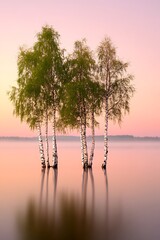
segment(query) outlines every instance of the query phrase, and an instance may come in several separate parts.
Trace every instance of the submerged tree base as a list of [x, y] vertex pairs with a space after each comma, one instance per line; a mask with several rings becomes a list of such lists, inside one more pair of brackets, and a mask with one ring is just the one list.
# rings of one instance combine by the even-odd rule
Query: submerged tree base
[[90, 163], [89, 165], [88, 163], [88, 168], [92, 168], [92, 163]]
[[87, 169], [89, 165], [88, 165], [87, 161], [86, 163], [83, 163], [83, 169]]
[[52, 169], [57, 169], [58, 168], [58, 164], [56, 162], [52, 167], [54, 168]]
[[106, 169], [106, 163], [103, 163], [102, 165], [102, 169]]
[[42, 169], [46, 168], [46, 165], [44, 164], [42, 164]]

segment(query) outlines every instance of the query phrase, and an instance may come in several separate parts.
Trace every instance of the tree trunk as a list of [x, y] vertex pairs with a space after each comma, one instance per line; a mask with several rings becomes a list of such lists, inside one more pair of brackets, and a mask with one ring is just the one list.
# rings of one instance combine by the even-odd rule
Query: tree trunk
[[88, 153], [87, 146], [86, 131], [86, 116], [84, 116], [82, 127], [82, 138], [84, 153], [84, 157], [83, 168], [88, 168]]
[[53, 168], [57, 168], [58, 166], [58, 160], [57, 149], [56, 134], [56, 109], [54, 105], [53, 112], [53, 136], [52, 140], [53, 144]]
[[82, 164], [83, 168], [88, 168], [88, 152], [87, 147], [86, 132], [86, 125], [83, 121], [83, 123], [81, 123], [81, 128], [80, 130], [81, 134], [80, 139], [81, 137], [81, 144], [82, 160]]
[[80, 135], [81, 149], [81, 153], [82, 167], [84, 164], [84, 144], [82, 134], [83, 131], [82, 126], [82, 119], [81, 121], [80, 131]]
[[44, 152], [43, 141], [42, 136], [40, 123], [38, 123], [37, 127], [38, 133], [39, 147], [40, 157], [42, 168], [45, 168], [46, 167], [45, 160]]
[[104, 140], [104, 161], [102, 165], [102, 168], [106, 169], [106, 166], [108, 158], [108, 96], [106, 96], [105, 101], [105, 125]]
[[48, 113], [46, 110], [46, 117], [45, 121], [46, 119], [45, 124], [45, 134], [46, 148], [46, 159], [47, 167], [49, 168], [50, 167], [49, 158], [49, 147], [48, 132]]
[[95, 147], [95, 127], [94, 129], [95, 121], [94, 114], [94, 110], [92, 110], [91, 119], [91, 123], [92, 137], [91, 150], [89, 160], [89, 166], [91, 169], [93, 162], [94, 153]]

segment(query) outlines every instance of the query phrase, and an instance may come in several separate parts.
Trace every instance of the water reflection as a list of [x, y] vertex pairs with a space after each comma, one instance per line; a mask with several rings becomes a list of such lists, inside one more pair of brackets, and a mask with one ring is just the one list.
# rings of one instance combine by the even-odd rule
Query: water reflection
[[106, 194], [105, 201], [104, 214], [102, 218], [100, 219], [97, 232], [97, 240], [98, 238], [99, 240], [98, 235], [102, 236], [100, 238], [101, 240], [105, 239], [110, 240], [124, 240], [124, 239], [128, 240], [129, 235], [125, 239], [124, 231], [126, 227], [125, 224], [123, 216], [121, 207], [120, 206], [116, 206], [116, 208], [110, 215], [109, 210], [109, 188], [107, 171], [106, 169], [102, 169], [104, 175], [105, 187]]
[[[96, 196], [94, 176], [92, 170], [93, 169], [85, 169], [82, 173], [82, 186], [81, 197], [77, 197], [73, 194], [69, 195], [64, 192], [58, 196], [57, 193], [58, 169], [43, 169], [41, 179], [39, 203], [37, 205], [35, 200], [30, 200], [24, 213], [21, 213], [18, 217], [18, 222], [19, 240], [50, 240], [54, 239], [59, 240], [63, 239], [76, 240], [84, 240], [97, 239], [101, 240], [106, 239], [110, 240], [121, 239], [121, 235], [124, 226], [121, 211], [116, 211], [109, 219], [108, 196], [108, 182], [106, 170], [104, 170], [105, 189], [106, 193], [105, 206], [102, 216], [98, 213], [98, 207], [95, 207]], [[50, 191], [49, 184], [50, 174], [53, 174], [52, 191]], [[52, 194], [52, 197], [51, 205], [48, 204]]]
[[47, 216], [49, 209], [48, 210], [49, 206], [48, 205], [50, 196], [49, 195], [50, 191], [53, 195], [52, 206], [55, 210], [56, 201], [57, 189], [58, 173], [58, 169], [55, 169], [51, 170], [53, 177], [52, 187], [53, 188], [49, 189], [49, 183], [50, 169], [48, 168], [46, 169], [42, 169], [41, 172], [41, 184], [40, 189], [39, 206], [39, 212], [44, 211]]
[[102, 169], [102, 170], [104, 174], [105, 185], [106, 195], [106, 211], [108, 214], [109, 208], [108, 209], [109, 203], [108, 193], [109, 195], [108, 190], [108, 181], [107, 170], [106, 169]]
[[91, 187], [92, 195], [92, 199], [94, 202], [95, 193], [95, 189], [94, 178], [93, 174], [92, 169], [88, 168], [89, 169], [84, 169], [82, 175], [82, 195], [85, 200], [86, 200], [87, 189], [88, 183], [88, 173], [89, 171], [89, 175], [91, 180]]

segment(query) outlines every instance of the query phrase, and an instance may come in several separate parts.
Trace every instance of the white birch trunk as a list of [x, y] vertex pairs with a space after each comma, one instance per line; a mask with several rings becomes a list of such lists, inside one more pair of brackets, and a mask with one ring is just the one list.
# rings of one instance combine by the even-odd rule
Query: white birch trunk
[[104, 138], [104, 161], [101, 168], [106, 169], [106, 167], [108, 159], [108, 124], [109, 116], [109, 112], [108, 97], [109, 97], [108, 92], [110, 85], [111, 78], [110, 77], [110, 70], [109, 72], [110, 67], [110, 63], [108, 61], [107, 66], [107, 72], [105, 86], [106, 93], [105, 100], [105, 123]]
[[81, 149], [81, 153], [82, 167], [84, 163], [84, 144], [82, 134], [83, 130], [82, 129], [82, 119], [81, 122], [80, 131], [80, 135]]
[[81, 142], [81, 148], [82, 164], [83, 168], [87, 168], [88, 166], [88, 152], [87, 147], [86, 132], [86, 124], [84, 123], [81, 124], [81, 130], [80, 128], [81, 134], [81, 138], [80, 136]]
[[88, 168], [88, 151], [87, 146], [86, 131], [86, 117], [84, 113], [82, 128], [82, 138], [84, 150], [84, 157], [83, 168]]
[[81, 148], [82, 164], [83, 168], [88, 168], [88, 152], [87, 147], [86, 132], [86, 110], [83, 102], [81, 103], [83, 103], [80, 108], [81, 113], [80, 116], [81, 114], [80, 121], [80, 134]]
[[38, 123], [37, 126], [38, 133], [39, 147], [40, 157], [42, 168], [45, 168], [46, 167], [45, 160], [44, 149], [43, 145], [43, 141], [42, 136], [40, 123]]
[[48, 132], [48, 114], [46, 110], [46, 117], [45, 121], [46, 119], [45, 124], [45, 134], [46, 148], [46, 159], [47, 167], [49, 168], [50, 167], [49, 156], [49, 147]]
[[53, 129], [53, 136], [52, 140], [53, 144], [53, 168], [57, 168], [58, 166], [58, 158], [57, 149], [56, 134], [56, 110], [54, 106], [53, 113], [53, 127], [52, 125]]
[[106, 96], [105, 103], [105, 125], [104, 140], [104, 161], [102, 165], [102, 168], [106, 169], [107, 159], [108, 161], [108, 96]]
[[95, 122], [94, 115], [94, 111], [92, 111], [91, 118], [91, 123], [92, 137], [91, 150], [89, 160], [89, 167], [92, 167], [94, 154], [95, 146], [95, 127], [94, 129]]

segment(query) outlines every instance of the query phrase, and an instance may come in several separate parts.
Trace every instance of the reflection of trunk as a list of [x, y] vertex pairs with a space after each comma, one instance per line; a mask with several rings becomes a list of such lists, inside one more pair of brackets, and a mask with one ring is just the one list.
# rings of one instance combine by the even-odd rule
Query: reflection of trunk
[[46, 116], [45, 121], [46, 119], [45, 124], [45, 134], [46, 148], [46, 159], [47, 167], [50, 167], [49, 158], [49, 147], [48, 132], [48, 113], [46, 109]]
[[84, 169], [83, 171], [82, 182], [82, 202], [84, 213], [86, 213], [86, 206], [87, 192], [88, 178], [88, 169]]
[[53, 185], [54, 189], [53, 198], [53, 204], [55, 210], [56, 203], [56, 199], [57, 187], [58, 173], [58, 169], [52, 169], [54, 170], [53, 175], [54, 173], [53, 178]]
[[[51, 171], [49, 167], [47, 170], [47, 175], [46, 173], [46, 169], [42, 169], [41, 182], [40, 194], [39, 203], [39, 211], [41, 212], [43, 208], [45, 211], [45, 217], [46, 215], [48, 219], [49, 200], [50, 195], [49, 197], [50, 192], [49, 189], [50, 183], [49, 185], [50, 181], [49, 179], [50, 171]], [[53, 201], [54, 211], [55, 213], [56, 201], [57, 186], [58, 174], [58, 169], [53, 169]]]
[[40, 158], [41, 162], [42, 168], [45, 168], [46, 167], [45, 160], [44, 152], [43, 141], [42, 136], [40, 123], [38, 123], [37, 126], [38, 133], [39, 145]]
[[40, 201], [39, 206], [41, 212], [42, 204], [43, 191], [44, 185], [45, 171], [45, 169], [42, 169], [41, 183], [40, 194]]
[[88, 171], [89, 173], [89, 174], [91, 182], [91, 202], [90, 202], [92, 218], [92, 224], [94, 224], [94, 212], [95, 208], [94, 210], [95, 205], [94, 207], [95, 201], [95, 190], [94, 179], [92, 169], [88, 169], [88, 168], [83, 170], [82, 181], [82, 203], [84, 214], [85, 215], [86, 215], [87, 205], [87, 193], [88, 189], [87, 191], [88, 185]]
[[104, 173], [105, 180], [106, 190], [106, 196], [107, 208], [108, 210], [108, 179], [106, 169], [103, 169]]
[[[107, 230], [109, 226], [109, 197], [108, 184], [108, 180], [107, 173], [106, 169], [103, 169], [105, 182], [106, 190], [106, 214], [104, 211], [105, 221], [107, 224], [107, 229], [105, 230], [109, 231]], [[108, 232], [107, 233], [108, 235]]]
[[48, 167], [47, 171], [47, 175], [46, 184], [46, 217], [48, 214], [48, 194], [49, 180], [49, 173], [50, 169]]
[[93, 228], [95, 224], [95, 186], [93, 173], [91, 167], [89, 170], [89, 173], [91, 181], [91, 191], [92, 195], [91, 199], [92, 197], [91, 202], [91, 209], [92, 219], [93, 223], [92, 221], [93, 226], [92, 224]]
[[91, 149], [89, 161], [89, 167], [92, 167], [94, 154], [95, 144], [95, 127], [94, 129], [95, 122], [94, 113], [94, 109], [92, 109], [91, 119], [91, 123], [92, 137]]
[[105, 101], [105, 126], [104, 141], [104, 161], [102, 165], [102, 169], [103, 167], [105, 170], [108, 158], [108, 96], [106, 96]]
[[53, 145], [53, 168], [57, 168], [58, 166], [58, 160], [57, 149], [56, 134], [56, 109], [54, 105], [53, 110], [53, 139], [52, 137]]
[[90, 178], [91, 180], [92, 194], [92, 207], [94, 210], [95, 193], [95, 189], [94, 178], [93, 174], [92, 169], [89, 169]]

